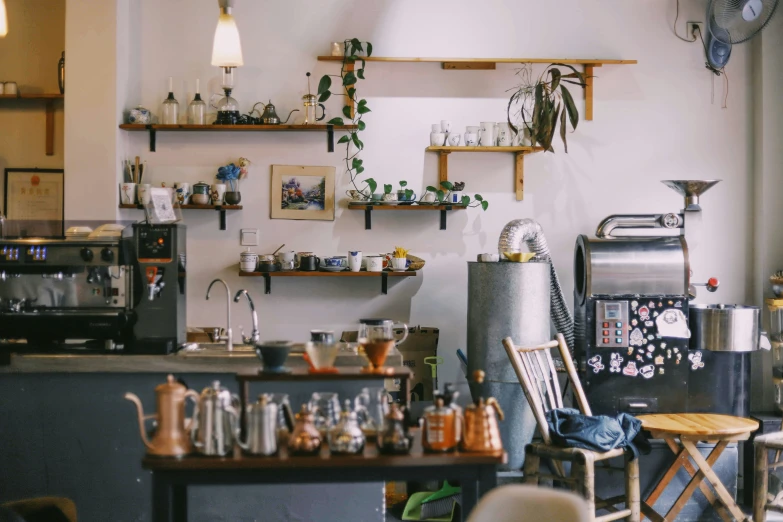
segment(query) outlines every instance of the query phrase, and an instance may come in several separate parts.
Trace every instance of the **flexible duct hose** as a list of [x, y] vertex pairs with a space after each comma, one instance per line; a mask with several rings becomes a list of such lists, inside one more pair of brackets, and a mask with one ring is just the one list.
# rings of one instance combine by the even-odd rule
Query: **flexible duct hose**
[[571, 352], [573, 352], [574, 338], [574, 325], [572, 316], [565, 299], [548, 247], [541, 225], [533, 219], [520, 219], [509, 222], [504, 228], [500, 235], [498, 243], [498, 250], [501, 257], [506, 252], [519, 252], [523, 243], [526, 243], [531, 252], [535, 253], [537, 257], [550, 263], [551, 278], [550, 282], [551, 318], [558, 332], [563, 334]]

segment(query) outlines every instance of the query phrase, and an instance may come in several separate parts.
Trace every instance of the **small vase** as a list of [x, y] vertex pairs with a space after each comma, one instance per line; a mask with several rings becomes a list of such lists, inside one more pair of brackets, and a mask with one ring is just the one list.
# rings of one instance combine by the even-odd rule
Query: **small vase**
[[241, 200], [241, 193], [238, 191], [227, 191], [224, 196], [224, 200], [226, 204], [233, 205], [238, 205]]

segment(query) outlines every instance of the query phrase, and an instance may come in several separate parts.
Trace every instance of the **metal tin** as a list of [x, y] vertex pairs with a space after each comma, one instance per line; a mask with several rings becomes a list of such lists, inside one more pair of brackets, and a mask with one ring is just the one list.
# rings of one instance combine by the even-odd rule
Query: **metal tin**
[[574, 264], [576, 305], [582, 304], [586, 297], [597, 295], [687, 295], [690, 271], [687, 242], [682, 236], [668, 237], [621, 239], [592, 239], [580, 234], [576, 243]]
[[690, 304], [689, 323], [691, 331], [690, 349], [702, 349], [719, 352], [745, 352], [754, 351], [759, 348], [760, 330], [760, 307], [737, 305], [716, 305]]
[[[510, 336], [516, 344], [523, 346], [535, 346], [549, 341], [551, 337], [550, 322], [550, 263], [516, 263], [510, 262], [488, 263], [468, 262], [468, 288], [467, 353], [469, 374], [482, 369], [487, 373], [483, 388], [485, 395], [496, 397], [502, 409], [507, 415], [500, 428], [503, 445], [508, 453], [507, 469], [519, 469], [524, 461], [524, 448], [531, 440], [536, 426], [536, 422], [526, 398], [502, 345], [502, 339]], [[479, 391], [471, 384], [473, 400], [479, 399]]]

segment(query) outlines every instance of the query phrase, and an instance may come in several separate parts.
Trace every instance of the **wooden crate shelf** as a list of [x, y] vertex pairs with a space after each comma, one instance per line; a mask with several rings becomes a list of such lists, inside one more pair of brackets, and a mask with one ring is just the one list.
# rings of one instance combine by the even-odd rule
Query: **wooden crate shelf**
[[[374, 62], [401, 63], [440, 63], [442, 68], [448, 70], [494, 70], [497, 64], [520, 64], [524, 63], [545, 64], [562, 64], [583, 66], [585, 75], [585, 108], [584, 119], [590, 122], [593, 118], [593, 102], [594, 68], [606, 65], [625, 65], [638, 64], [637, 60], [593, 58], [455, 58], [429, 57], [380, 57], [376, 56], [362, 57], [365, 61]], [[318, 56], [318, 61], [343, 62], [343, 56]], [[347, 64], [346, 71], [352, 71], [355, 64]]]
[[48, 157], [54, 155], [54, 101], [64, 99], [64, 95], [59, 93], [19, 93], [17, 94], [4, 94], [0, 95], [0, 101], [4, 100], [13, 101], [41, 101], [45, 102], [45, 153]]
[[314, 124], [300, 125], [287, 124], [273, 125], [200, 125], [178, 124], [174, 125], [152, 124], [121, 124], [119, 128], [126, 131], [140, 131], [149, 132], [150, 151], [156, 151], [156, 142], [157, 132], [286, 132], [327, 132], [327, 143], [329, 152], [334, 152], [334, 131], [352, 131], [358, 128], [354, 125], [345, 125], [341, 126]]
[[426, 151], [439, 153], [438, 171], [439, 175], [439, 181], [448, 181], [448, 156], [452, 153], [510, 153], [515, 155], [515, 165], [514, 186], [517, 201], [522, 201], [524, 197], [524, 156], [528, 154], [544, 151], [542, 147], [518, 146], [510, 146], [506, 147], [498, 146], [431, 146], [426, 148]]
[[385, 270], [381, 272], [372, 272], [362, 271], [358, 272], [346, 271], [337, 272], [319, 271], [288, 271], [266, 272], [239, 272], [239, 277], [263, 277], [265, 281], [265, 294], [271, 294], [271, 278], [278, 277], [304, 277], [349, 278], [372, 278], [381, 279], [381, 292], [387, 295], [388, 287], [388, 277], [397, 278], [417, 277], [418, 271], [394, 272]]
[[[202, 205], [194, 204], [178, 205], [178, 204], [174, 207], [185, 210], [206, 210], [217, 211], [219, 212], [220, 230], [226, 230], [226, 210], [242, 210], [242, 205]], [[137, 209], [144, 210], [144, 205], [140, 204], [119, 204], [119, 209]]]
[[447, 215], [450, 210], [463, 210], [468, 207], [459, 204], [425, 205], [390, 205], [376, 204], [356, 203], [350, 202], [348, 208], [350, 210], [365, 211], [365, 230], [371, 230], [372, 226], [372, 212], [377, 211], [436, 211], [440, 212], [440, 230], [446, 230], [447, 226]]

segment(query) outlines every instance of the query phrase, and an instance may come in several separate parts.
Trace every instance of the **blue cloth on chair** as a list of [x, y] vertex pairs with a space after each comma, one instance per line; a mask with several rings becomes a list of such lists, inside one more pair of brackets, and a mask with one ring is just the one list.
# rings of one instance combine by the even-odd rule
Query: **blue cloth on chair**
[[560, 446], [580, 448], [598, 452], [605, 452], [619, 447], [632, 452], [632, 458], [637, 458], [640, 452], [646, 454], [650, 452], [650, 443], [643, 434], [641, 421], [629, 414], [621, 413], [615, 417], [603, 416], [586, 416], [576, 409], [568, 408], [560, 408], [546, 412], [546, 418], [553, 444]]

